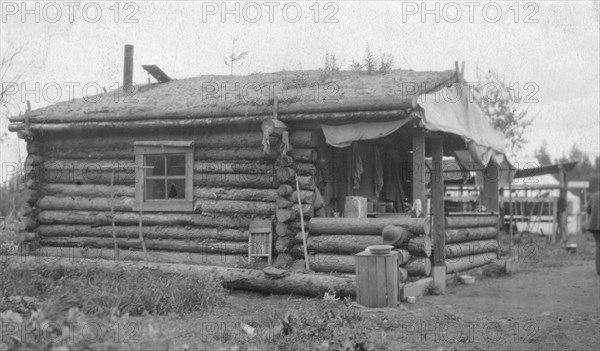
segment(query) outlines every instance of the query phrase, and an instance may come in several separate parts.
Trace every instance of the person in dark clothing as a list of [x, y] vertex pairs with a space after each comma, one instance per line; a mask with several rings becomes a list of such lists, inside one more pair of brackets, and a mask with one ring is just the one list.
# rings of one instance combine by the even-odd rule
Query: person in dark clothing
[[596, 192], [590, 196], [590, 200], [587, 208], [587, 212], [589, 216], [587, 230], [593, 234], [596, 244], [596, 270], [598, 275], [600, 275], [600, 192]]

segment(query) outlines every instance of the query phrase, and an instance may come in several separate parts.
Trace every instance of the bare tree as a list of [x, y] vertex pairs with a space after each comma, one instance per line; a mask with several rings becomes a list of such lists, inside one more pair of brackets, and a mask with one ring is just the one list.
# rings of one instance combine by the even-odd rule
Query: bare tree
[[241, 61], [247, 57], [248, 51], [245, 51], [239, 54], [235, 54], [235, 45], [236, 41], [240, 38], [237, 37], [233, 39], [231, 53], [228, 59], [224, 57], [224, 64], [230, 67], [230, 75], [233, 75], [234, 70], [234, 66], [237, 61]]
[[[22, 47], [19, 47], [10, 42], [8, 42], [0, 60], [0, 118], [4, 123], [11, 114], [19, 109], [18, 100], [11, 92], [14, 89], [18, 89], [18, 85], [22, 78], [24, 73], [17, 68], [17, 61], [22, 53]], [[7, 136], [7, 132], [3, 127], [0, 133], [0, 142], [4, 140]]]

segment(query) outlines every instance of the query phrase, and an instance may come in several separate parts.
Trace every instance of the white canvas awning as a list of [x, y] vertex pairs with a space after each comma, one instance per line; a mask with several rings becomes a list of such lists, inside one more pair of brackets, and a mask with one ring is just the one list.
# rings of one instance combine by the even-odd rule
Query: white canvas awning
[[468, 84], [453, 84], [452, 86], [446, 87], [437, 92], [423, 95], [419, 97], [419, 104], [423, 110], [422, 122], [425, 128], [429, 130], [455, 134], [464, 138], [469, 145], [469, 150], [473, 159], [484, 167], [492, 160], [499, 165], [505, 162], [504, 137], [502, 132], [494, 128], [474, 99]]

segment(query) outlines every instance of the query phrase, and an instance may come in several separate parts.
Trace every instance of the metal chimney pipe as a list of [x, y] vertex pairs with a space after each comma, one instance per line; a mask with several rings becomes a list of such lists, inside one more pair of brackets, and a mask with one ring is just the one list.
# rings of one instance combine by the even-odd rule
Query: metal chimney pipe
[[123, 90], [128, 89], [132, 85], [133, 73], [133, 55], [134, 45], [125, 45], [124, 50], [124, 60], [123, 83]]

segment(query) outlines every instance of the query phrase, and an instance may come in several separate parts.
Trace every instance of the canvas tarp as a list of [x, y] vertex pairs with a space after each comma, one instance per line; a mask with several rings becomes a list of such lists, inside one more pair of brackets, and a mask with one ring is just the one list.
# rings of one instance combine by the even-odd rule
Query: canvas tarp
[[340, 148], [344, 148], [350, 146], [354, 141], [378, 139], [387, 136], [391, 134], [403, 126], [411, 120], [409, 117], [404, 119], [387, 122], [364, 122], [340, 125], [321, 125], [327, 143], [332, 146]]
[[425, 128], [431, 131], [437, 131], [455, 134], [464, 138], [469, 145], [469, 150], [474, 160], [486, 167], [492, 158], [496, 164], [502, 164], [505, 159], [504, 150], [504, 134], [493, 127], [473, 97], [470, 87], [465, 84], [454, 84], [435, 93], [426, 94], [419, 97], [419, 104], [423, 110], [422, 122]]

